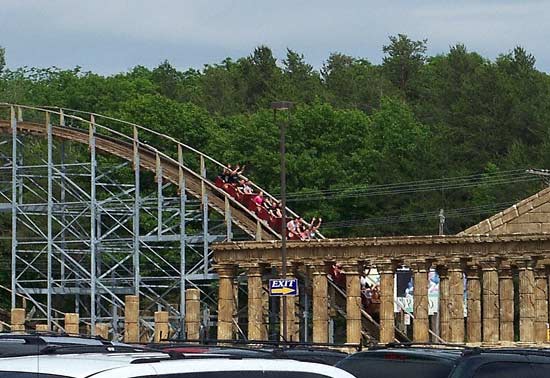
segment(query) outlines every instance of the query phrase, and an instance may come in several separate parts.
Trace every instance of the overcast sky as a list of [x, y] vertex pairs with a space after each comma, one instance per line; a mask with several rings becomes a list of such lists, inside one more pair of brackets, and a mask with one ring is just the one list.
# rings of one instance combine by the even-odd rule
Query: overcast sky
[[461, 42], [490, 59], [521, 45], [536, 57], [539, 70], [550, 71], [550, 0], [423, 0], [356, 0], [352, 1], [318, 0], [305, 1], [295, 0], [76, 0], [0, 0], [0, 46], [5, 47], [8, 66], [12, 68], [23, 66], [72, 68], [78, 65], [85, 69], [104, 74], [119, 73], [137, 65], [154, 67], [167, 58], [177, 69], [200, 68], [207, 63], [217, 63], [227, 57], [236, 58], [249, 55], [256, 45], [269, 45], [277, 57], [283, 58], [287, 47], [304, 54], [309, 63], [319, 68], [331, 52], [340, 52], [379, 63], [382, 57], [382, 45], [387, 44], [388, 36], [403, 33], [414, 39], [428, 39], [428, 54], [445, 53], [451, 45]]

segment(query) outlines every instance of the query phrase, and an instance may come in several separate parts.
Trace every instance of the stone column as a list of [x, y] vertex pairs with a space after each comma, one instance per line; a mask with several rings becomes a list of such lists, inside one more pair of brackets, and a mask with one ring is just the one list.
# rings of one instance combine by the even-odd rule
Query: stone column
[[449, 341], [453, 343], [464, 343], [464, 289], [463, 270], [461, 262], [458, 259], [449, 263], [449, 303], [448, 301], [449, 308]]
[[247, 268], [248, 287], [248, 340], [262, 340], [263, 334], [262, 330], [263, 326], [263, 311], [262, 292], [263, 288], [262, 283], [262, 267], [258, 265], [254, 265]]
[[125, 320], [124, 341], [127, 343], [139, 343], [139, 297], [132, 295], [126, 295], [125, 298]]
[[154, 342], [158, 343], [169, 338], [169, 312], [165, 311], [158, 311], [154, 313], [154, 320], [155, 324], [154, 333]]
[[234, 328], [233, 317], [236, 310], [235, 306], [234, 291], [234, 285], [233, 281], [234, 275], [234, 265], [218, 265], [216, 269], [219, 276], [218, 315], [218, 331], [217, 338], [220, 340], [226, 340], [233, 339]]
[[109, 324], [107, 323], [96, 323], [95, 328], [95, 332], [96, 336], [100, 337], [106, 340], [110, 339], [109, 338]]
[[546, 342], [546, 326], [548, 322], [548, 273], [546, 267], [536, 267], [535, 272], [535, 342]]
[[420, 261], [416, 261], [411, 264], [413, 275], [414, 292], [413, 290], [414, 304], [413, 313], [414, 317], [413, 328], [413, 342], [429, 342], [429, 318], [428, 281], [428, 274], [431, 264], [430, 262]]
[[480, 274], [480, 270], [478, 265], [472, 265], [466, 270], [467, 278], [467, 320], [466, 324], [467, 332], [467, 341], [474, 343], [481, 342], [481, 297]]
[[499, 288], [498, 275], [495, 261], [490, 260], [481, 262], [482, 276], [482, 294], [483, 298], [482, 325], [483, 342], [496, 342], [499, 338]]
[[35, 329], [38, 332], [48, 332], [49, 330], [49, 328], [47, 324], [36, 324]]
[[65, 313], [64, 320], [64, 328], [66, 333], [69, 334], [79, 334], [79, 314], [77, 313]]
[[440, 264], [437, 268], [437, 272], [439, 276], [440, 280], [439, 287], [439, 324], [440, 336], [444, 341], [448, 342], [451, 336], [449, 327], [450, 325], [449, 300], [450, 295], [449, 280], [449, 276], [448, 267]]
[[380, 276], [380, 343], [386, 343], [393, 342], [395, 338], [394, 307], [394, 277], [395, 265], [391, 262], [376, 265]]
[[[287, 304], [286, 310], [287, 330], [287, 335], [288, 341], [299, 341], [299, 319], [296, 314], [297, 296], [286, 296]], [[294, 275], [294, 267], [287, 270], [287, 279], [292, 279], [296, 276]], [[283, 298], [281, 298], [281, 309], [283, 308], [282, 304]], [[282, 328], [281, 330], [281, 336], [282, 334]]]
[[520, 314], [520, 341], [525, 342], [533, 342], [535, 339], [534, 330], [535, 332], [535, 294], [534, 261], [530, 259], [518, 260], [519, 276], [519, 292]]
[[24, 308], [13, 308], [11, 311], [11, 331], [14, 332], [24, 332], [25, 330], [25, 317], [26, 317]]
[[500, 314], [500, 340], [512, 342], [514, 341], [514, 289], [512, 269], [508, 262], [502, 261], [499, 264], [498, 277], [499, 275], [499, 292]]
[[190, 288], [186, 289], [185, 300], [185, 316], [186, 338], [189, 340], [200, 340], [201, 311], [200, 296], [200, 289]]
[[346, 337], [347, 343], [354, 344], [360, 344], [362, 336], [361, 332], [362, 328], [361, 303], [361, 293], [360, 280], [359, 263], [347, 264], [343, 266], [346, 282], [346, 317], [347, 329]]
[[312, 293], [313, 301], [312, 305], [313, 311], [312, 317], [313, 329], [313, 343], [328, 343], [328, 323], [329, 319], [328, 306], [328, 285], [326, 268], [326, 264], [322, 263], [311, 265], [312, 279]]

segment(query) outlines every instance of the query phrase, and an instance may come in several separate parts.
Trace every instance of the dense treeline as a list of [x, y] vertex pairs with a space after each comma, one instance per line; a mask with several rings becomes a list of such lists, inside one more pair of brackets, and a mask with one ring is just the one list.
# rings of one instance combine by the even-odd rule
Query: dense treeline
[[[333, 52], [318, 71], [299, 53], [288, 49], [285, 60], [277, 61], [269, 47], [259, 46], [247, 57], [205, 65], [202, 70], [177, 71], [167, 60], [154, 69], [138, 66], [127, 72], [106, 77], [76, 68], [72, 70], [26, 68], [7, 70], [0, 50], [0, 101], [40, 105], [54, 105], [108, 114], [145, 125], [173, 135], [223, 161], [244, 163], [251, 178], [273, 193], [278, 193], [278, 133], [269, 104], [276, 99], [296, 102], [288, 132], [288, 188], [291, 207], [308, 216], [322, 216], [325, 221], [325, 234], [333, 236], [437, 233], [439, 208], [448, 210], [445, 232], [454, 233], [541, 188], [542, 181], [527, 181], [526, 175], [508, 171], [550, 167], [550, 76], [535, 69], [535, 58], [520, 46], [492, 61], [470, 51], [463, 45], [452, 46], [446, 54], [426, 56], [427, 41], [413, 41], [403, 34], [390, 38], [383, 50], [385, 56], [381, 64]], [[471, 186], [472, 179], [430, 181], [393, 187], [389, 184], [481, 174]]]

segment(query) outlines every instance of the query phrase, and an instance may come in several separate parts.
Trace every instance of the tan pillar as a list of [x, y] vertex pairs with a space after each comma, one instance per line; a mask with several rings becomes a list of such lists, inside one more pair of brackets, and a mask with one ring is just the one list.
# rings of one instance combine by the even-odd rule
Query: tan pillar
[[64, 325], [65, 331], [68, 334], [79, 334], [79, 314], [77, 313], [65, 313], [64, 321]]
[[234, 275], [234, 265], [220, 265], [216, 267], [219, 277], [218, 315], [218, 331], [217, 338], [220, 340], [228, 340], [233, 339], [234, 327], [233, 318], [236, 310], [234, 294], [234, 285], [233, 281]]
[[500, 340], [512, 342], [514, 341], [514, 288], [512, 270], [511, 266], [502, 260], [499, 265], [498, 275], [499, 277], [499, 292], [500, 314]]
[[96, 336], [98, 336], [106, 340], [110, 339], [109, 338], [109, 324], [105, 323], [96, 323], [95, 328], [95, 332]]
[[[299, 320], [297, 316], [296, 311], [298, 296], [286, 296], [287, 305], [286, 309], [287, 331], [287, 337], [288, 341], [299, 341], [299, 324]], [[289, 269], [287, 273], [287, 279], [294, 279], [294, 269]], [[283, 308], [282, 303], [284, 299], [280, 297], [281, 303], [281, 309]], [[282, 328], [281, 330], [281, 336], [282, 334]]]
[[536, 267], [535, 272], [535, 342], [546, 342], [546, 328], [548, 321], [548, 273], [546, 267]]
[[11, 331], [14, 332], [24, 332], [25, 330], [25, 316], [26, 318], [25, 309], [23, 308], [13, 308], [11, 311]]
[[448, 267], [446, 266], [440, 265], [436, 268], [440, 279], [439, 290], [439, 324], [440, 336], [443, 340], [448, 342], [451, 336], [449, 327], [450, 325], [449, 300], [450, 294]]
[[263, 340], [265, 332], [263, 331], [264, 325], [264, 308], [262, 292], [263, 288], [262, 283], [262, 267], [258, 265], [248, 267], [247, 275], [248, 279], [248, 340]]
[[496, 267], [496, 262], [492, 261], [485, 261], [481, 263], [482, 275], [482, 284], [483, 306], [482, 311], [482, 333], [484, 342], [496, 342], [499, 338], [499, 288], [498, 275]]
[[525, 342], [532, 342], [536, 339], [534, 333], [535, 327], [535, 293], [534, 262], [530, 259], [527, 259], [518, 261], [519, 277], [520, 329], [520, 341]]
[[449, 303], [448, 301], [449, 309], [449, 341], [453, 343], [464, 343], [464, 331], [465, 327], [464, 320], [464, 289], [463, 270], [461, 262], [457, 260], [458, 261], [452, 261], [449, 265]]
[[413, 342], [429, 342], [429, 318], [428, 281], [428, 274], [431, 263], [423, 261], [418, 261], [411, 264], [414, 276], [413, 277], [414, 290], [413, 294], [414, 300], [413, 316], [414, 314], [413, 331]]
[[328, 323], [329, 319], [328, 306], [328, 285], [326, 267], [325, 263], [320, 263], [311, 266], [312, 278], [312, 302], [313, 312], [312, 316], [313, 330], [313, 343], [328, 343]]
[[38, 332], [48, 332], [49, 330], [49, 328], [47, 324], [36, 324], [35, 329]]
[[158, 343], [169, 338], [169, 312], [165, 311], [158, 311], [154, 313], [155, 328], [154, 329], [154, 342]]
[[125, 298], [125, 320], [124, 341], [128, 343], [139, 343], [139, 297], [134, 295], [126, 295]]
[[480, 274], [479, 266], [473, 265], [468, 268], [466, 272], [467, 274], [467, 319], [466, 323], [467, 333], [467, 341], [474, 343], [481, 342], [481, 297]]
[[346, 342], [352, 344], [360, 344], [362, 336], [361, 332], [362, 328], [361, 319], [361, 290], [360, 281], [359, 264], [353, 262], [348, 264], [343, 264], [343, 270], [345, 274], [346, 284]]
[[395, 264], [388, 262], [383, 264], [377, 264], [378, 272], [380, 276], [380, 342], [385, 343], [393, 342], [395, 337], [394, 304], [394, 278]]
[[185, 296], [185, 316], [186, 338], [189, 340], [199, 340], [200, 336], [201, 311], [200, 296], [200, 290], [195, 288], [186, 289]]

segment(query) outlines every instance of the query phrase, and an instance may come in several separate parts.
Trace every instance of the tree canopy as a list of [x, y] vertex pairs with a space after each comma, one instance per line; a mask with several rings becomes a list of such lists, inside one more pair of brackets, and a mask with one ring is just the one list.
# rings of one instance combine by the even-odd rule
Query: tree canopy
[[550, 168], [550, 76], [536, 69], [536, 58], [519, 45], [492, 61], [460, 44], [451, 46], [448, 52], [434, 56], [427, 56], [428, 40], [414, 40], [402, 34], [389, 37], [381, 64], [376, 64], [363, 57], [354, 57], [338, 52], [331, 53], [318, 71], [299, 52], [288, 49], [284, 58], [279, 61], [268, 46], [259, 46], [247, 56], [236, 59], [227, 58], [218, 63], [206, 62], [202, 69], [179, 70], [166, 60], [153, 69], [137, 66], [124, 73], [108, 76], [83, 71], [79, 67], [69, 70], [53, 68], [5, 68], [4, 50], [0, 48], [0, 101], [38, 105], [54, 105], [108, 114], [146, 125], [174, 136], [222, 161], [246, 164], [248, 176], [273, 193], [279, 193], [278, 128], [269, 104], [275, 100], [291, 100], [297, 105], [291, 114], [287, 144], [289, 206], [307, 216], [321, 216], [325, 220], [324, 233], [330, 236], [356, 236], [437, 233], [439, 208], [447, 210], [446, 233], [457, 232], [510, 204], [540, 189], [544, 184], [521, 172], [529, 167]]

